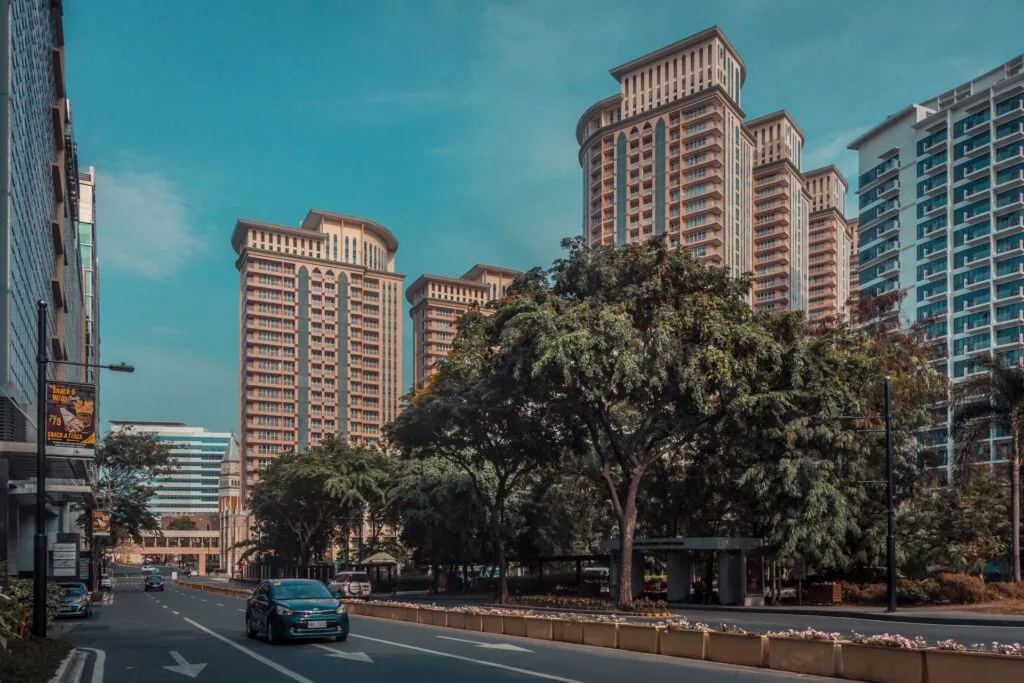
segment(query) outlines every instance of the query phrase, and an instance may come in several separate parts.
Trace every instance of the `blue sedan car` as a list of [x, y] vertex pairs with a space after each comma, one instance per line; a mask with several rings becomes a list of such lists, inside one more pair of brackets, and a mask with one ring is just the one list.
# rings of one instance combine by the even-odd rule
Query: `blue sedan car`
[[330, 593], [323, 583], [313, 580], [295, 579], [265, 580], [248, 599], [245, 615], [245, 629], [248, 639], [263, 635], [272, 644], [291, 639], [332, 638], [338, 641], [346, 641], [349, 631], [349, 618], [344, 605]]

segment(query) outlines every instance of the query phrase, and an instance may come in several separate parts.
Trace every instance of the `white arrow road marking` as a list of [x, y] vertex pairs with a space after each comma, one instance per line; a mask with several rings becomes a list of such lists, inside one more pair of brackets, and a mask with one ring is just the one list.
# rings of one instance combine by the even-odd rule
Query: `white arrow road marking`
[[297, 683], [314, 683], [311, 680], [289, 669], [278, 663], [263, 656], [192, 620], [186, 617], [183, 620], [211, 637], [241, 652], [289, 678]]
[[194, 679], [205, 669], [206, 663], [189, 664], [185, 658], [178, 651], [170, 651], [170, 656], [175, 662], [175, 666], [164, 666], [163, 668], [179, 673]]
[[179, 616], [179, 612], [177, 611], [172, 610], [172, 614], [177, 616], [178, 614]]
[[420, 652], [472, 663], [480, 665], [518, 673], [543, 679], [557, 681], [561, 683], [582, 683], [581, 681], [521, 668], [449, 653], [367, 636], [356, 634], [350, 634], [349, 638], [361, 639]]
[[447, 640], [471, 644], [481, 648], [521, 652], [532, 653], [533, 651], [507, 643], [493, 643], [481, 642], [458, 638], [442, 636], [437, 636], [437, 638]]
[[326, 656], [343, 659], [368, 663], [373, 663], [373, 661], [368, 655], [363, 652], [351, 652], [336, 650], [330, 647], [320, 644], [315, 644], [313, 645], [330, 653]]

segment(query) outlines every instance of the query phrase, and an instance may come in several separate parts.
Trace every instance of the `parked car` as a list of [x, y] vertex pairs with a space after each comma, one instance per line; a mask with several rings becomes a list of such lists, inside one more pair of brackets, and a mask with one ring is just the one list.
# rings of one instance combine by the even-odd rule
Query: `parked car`
[[328, 589], [332, 595], [341, 599], [360, 598], [365, 600], [369, 600], [372, 590], [371, 584], [367, 574], [363, 572], [354, 572], [350, 571], [338, 573], [328, 585]]
[[273, 644], [289, 639], [332, 638], [338, 641], [345, 641], [349, 633], [349, 617], [343, 604], [320, 581], [304, 579], [281, 579], [262, 582], [248, 599], [245, 614], [245, 631], [248, 639], [263, 635], [269, 643]]
[[147, 576], [154, 573], [157, 573], [157, 569], [153, 566], [149, 565], [143, 565], [141, 569], [142, 574]]
[[158, 574], [153, 574], [146, 577], [144, 581], [144, 592], [148, 592], [152, 590], [164, 592], [164, 582], [162, 576]]
[[110, 576], [106, 574], [101, 574], [100, 577], [99, 583], [101, 591], [112, 591], [112, 580]]
[[58, 617], [73, 617], [90, 618], [92, 609], [92, 604], [86, 586], [79, 582], [59, 583], [62, 590], [58, 611]]

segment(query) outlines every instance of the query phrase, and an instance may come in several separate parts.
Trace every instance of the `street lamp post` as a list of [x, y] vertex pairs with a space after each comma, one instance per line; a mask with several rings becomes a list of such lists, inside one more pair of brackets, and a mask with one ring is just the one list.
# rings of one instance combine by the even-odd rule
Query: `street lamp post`
[[32, 634], [38, 637], [47, 637], [46, 613], [48, 558], [45, 512], [46, 498], [46, 400], [47, 368], [48, 364], [60, 364], [130, 373], [134, 372], [134, 367], [124, 363], [104, 365], [55, 360], [49, 360], [46, 347], [47, 339], [47, 303], [41, 299], [37, 304], [37, 401], [36, 500], [36, 518], [34, 543], [33, 594], [33, 615]]

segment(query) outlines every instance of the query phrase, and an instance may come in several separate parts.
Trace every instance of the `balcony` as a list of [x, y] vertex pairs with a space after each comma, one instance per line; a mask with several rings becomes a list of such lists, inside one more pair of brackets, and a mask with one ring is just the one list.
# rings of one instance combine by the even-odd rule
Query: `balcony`
[[1007, 270], [1000, 275], [998, 269], [993, 281], [997, 284], [1002, 284], [1014, 280], [1024, 274], [1024, 264], [1017, 264], [1014, 268]]
[[997, 233], [1001, 236], [1009, 235], [1019, 232], [1024, 232], [1024, 215], [1019, 215], [1011, 217], [1011, 220], [1000, 219], [996, 221], [996, 227]]
[[[899, 167], [896, 163], [891, 162], [889, 167], [880, 172], [876, 177], [866, 183], [856, 191], [858, 195], [868, 192], [889, 179], [898, 177], [899, 173]], [[945, 166], [946, 162], [942, 162], [928, 171], [934, 170], [937, 171], [939, 166]]]
[[993, 121], [997, 126], [1007, 122], [1015, 118], [1024, 114], [1024, 99], [1023, 101], [1018, 102], [1016, 106], [1001, 114], [997, 115]]
[[920, 260], [933, 260], [948, 255], [948, 245], [934, 248], [923, 250]]
[[996, 191], [1003, 191], [1017, 187], [1024, 186], [1024, 169], [1008, 176], [1003, 176], [1001, 180], [997, 176], [997, 181], [995, 187]]
[[990, 126], [991, 120], [984, 120], [973, 123], [964, 128], [963, 132], [957, 137], [967, 137], [980, 132]]
[[1001, 157], [997, 154], [997, 157], [994, 166], [997, 171], [1024, 162], [1024, 148], [1019, 148], [1013, 152]]
[[790, 255], [788, 250], [767, 249], [762, 252], [766, 255], [762, 258], [757, 258], [757, 252], [755, 252], [755, 263], [757, 267], [773, 266], [771, 265], [789, 267], [791, 263]]
[[1009, 202], [1007, 201], [999, 206], [996, 207], [994, 212], [997, 216], [1016, 211], [1024, 210], [1024, 192], [1020, 192], [1014, 196], [1012, 194]]
[[964, 193], [962, 199], [955, 203], [958, 205], [975, 201], [985, 196], [990, 192], [990, 188], [967, 188]]
[[994, 256], [994, 258], [997, 262], [1004, 261], [1015, 256], [1024, 255], [1024, 238], [1014, 243], [1001, 247]]
[[932, 197], [936, 196], [940, 194], [948, 189], [948, 182], [943, 182], [939, 183], [936, 183], [925, 189], [924, 192], [925, 196]]
[[1004, 131], [1005, 132], [996, 139], [1001, 144], [1009, 143], [1024, 139], [1024, 122], [1019, 122], [1016, 126], [1012, 127], [1008, 132]]
[[935, 175], [948, 168], [948, 160], [943, 160], [921, 168], [921, 172], [927, 176]]
[[918, 156], [919, 157], [929, 156], [942, 149], [946, 148], [949, 137], [933, 142], [922, 149]]
[[984, 152], [991, 150], [991, 144], [988, 142], [984, 142], [973, 146], [969, 148], [963, 148], [962, 153], [962, 157], [968, 159], [979, 157]]

